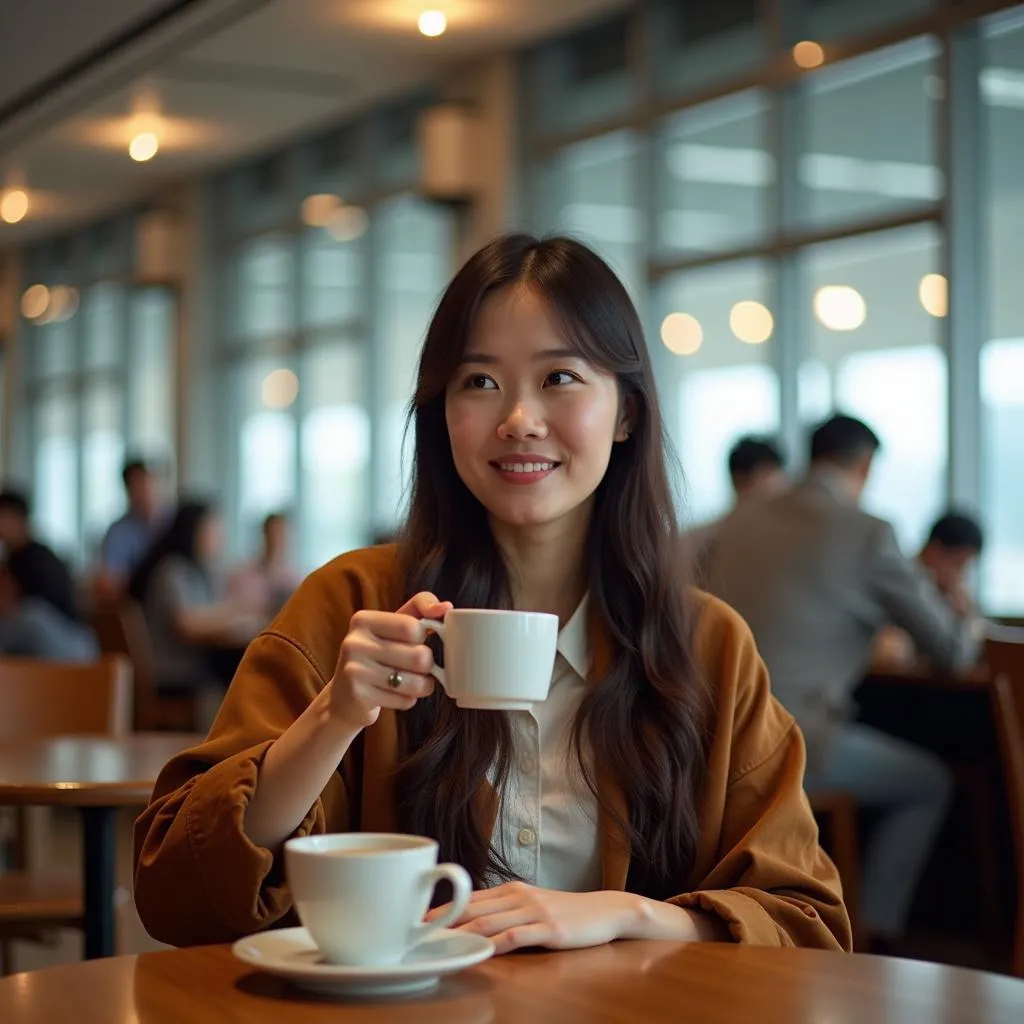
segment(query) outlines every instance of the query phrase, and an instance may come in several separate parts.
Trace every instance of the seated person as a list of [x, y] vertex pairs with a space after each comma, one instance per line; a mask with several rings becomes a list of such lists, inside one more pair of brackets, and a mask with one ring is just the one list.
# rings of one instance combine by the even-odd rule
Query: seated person
[[[927, 541], [917, 557], [918, 564], [950, 608], [959, 618], [967, 620], [976, 614], [969, 586], [970, 574], [983, 549], [984, 537], [980, 524], [968, 515], [950, 511], [938, 519], [932, 527]], [[876, 635], [871, 667], [877, 671], [908, 669], [922, 659], [909, 633], [893, 625], [886, 625]]]
[[783, 454], [777, 442], [772, 438], [747, 435], [738, 439], [729, 452], [728, 471], [734, 497], [733, 507], [725, 516], [683, 534], [684, 550], [700, 581], [704, 581], [715, 541], [722, 524], [739, 510], [783, 492], [790, 484], [785, 470]]
[[281, 512], [268, 514], [262, 523], [262, 549], [258, 559], [237, 569], [229, 575], [226, 586], [226, 593], [229, 598], [236, 599], [262, 612], [268, 621], [277, 613], [294, 591], [300, 579], [290, 562], [290, 526], [287, 516]]
[[0, 655], [26, 657], [60, 661], [87, 661], [96, 658], [99, 652], [95, 637], [85, 625], [69, 618], [47, 601], [32, 594], [31, 580], [25, 578], [26, 560], [14, 558], [13, 563], [5, 559], [0, 565]]
[[942, 667], [951, 672], [975, 662], [981, 634], [968, 622], [955, 615], [916, 566], [901, 553], [892, 525], [859, 507], [881, 441], [866, 423], [837, 414], [818, 427], [810, 439], [810, 468], [806, 479], [791, 490], [729, 517], [718, 533], [709, 574], [711, 592], [734, 606], [749, 625], [771, 675], [774, 693], [804, 729], [809, 751], [806, 785], [809, 794], [838, 789], [850, 792], [861, 805], [875, 811], [876, 826], [867, 843], [862, 886], [863, 917], [866, 933], [883, 943], [901, 939], [913, 897], [947, 809], [952, 787], [949, 769], [931, 753], [854, 721], [853, 692], [868, 668], [874, 635], [885, 621], [897, 622]]
[[211, 504], [188, 500], [180, 505], [171, 523], [143, 559], [131, 581], [130, 594], [141, 604], [151, 638], [157, 689], [163, 692], [192, 691], [226, 685], [231, 676], [219, 668], [218, 649], [240, 649], [259, 627], [253, 609], [234, 601], [218, 602], [214, 574], [221, 543], [219, 524]]
[[116, 602], [126, 593], [132, 575], [166, 523], [167, 517], [161, 505], [157, 475], [154, 467], [140, 459], [131, 459], [125, 463], [122, 474], [128, 507], [125, 513], [108, 528], [101, 545], [99, 571], [94, 581], [96, 597], [101, 601]]
[[82, 622], [75, 585], [70, 571], [65, 563], [48, 547], [33, 537], [29, 524], [30, 508], [26, 495], [13, 490], [0, 491], [0, 545], [3, 549], [6, 565], [18, 582], [22, 598], [37, 598], [46, 602], [66, 619], [75, 622]]
[[[403, 831], [437, 838], [441, 859], [462, 864], [478, 889], [456, 927], [492, 938], [500, 954], [524, 945], [567, 949], [634, 937], [849, 949], [851, 935], [835, 868], [824, 854], [803, 790], [804, 744], [795, 722], [771, 696], [768, 677], [745, 624], [726, 606], [686, 585], [677, 566], [678, 537], [654, 374], [638, 315], [623, 286], [599, 256], [575, 240], [510, 235], [491, 242], [459, 271], [440, 301], [422, 351], [414, 409], [416, 446], [410, 514], [398, 544], [345, 553], [307, 578], [270, 628], [249, 646], [207, 741], [168, 763], [136, 828], [135, 901], [149, 934], [176, 945], [227, 941], [295, 918], [283, 867], [283, 843], [292, 835], [345, 831]], [[460, 710], [433, 680], [429, 625], [453, 607], [522, 609], [556, 614], [561, 625], [549, 699], [526, 712]]]

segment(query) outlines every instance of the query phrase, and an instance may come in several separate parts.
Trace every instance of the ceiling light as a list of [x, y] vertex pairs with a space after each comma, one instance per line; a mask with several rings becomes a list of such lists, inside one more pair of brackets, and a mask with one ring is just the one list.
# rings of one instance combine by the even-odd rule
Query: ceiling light
[[21, 300], [21, 311], [24, 318], [31, 320], [36, 320], [40, 318], [46, 313], [50, 299], [49, 289], [43, 284], [35, 284], [26, 289]]
[[351, 242], [362, 236], [366, 231], [369, 225], [369, 217], [365, 210], [361, 207], [353, 205], [344, 205], [336, 209], [327, 222], [326, 227], [327, 232], [338, 242]]
[[268, 373], [261, 384], [261, 397], [264, 404], [270, 408], [282, 410], [291, 406], [297, 397], [299, 390], [299, 382], [297, 376], [292, 370], [285, 368], [279, 368]]
[[679, 312], [675, 312], [666, 316], [661, 326], [661, 337], [664, 344], [669, 350], [678, 355], [692, 355], [700, 349], [703, 341], [703, 330], [699, 321], [691, 314]]
[[745, 300], [736, 303], [732, 308], [729, 319], [730, 327], [739, 341], [749, 344], [761, 344], [770, 338], [774, 328], [774, 319], [767, 307], [757, 301]]
[[431, 37], [436, 37], [442, 35], [445, 31], [447, 27], [447, 20], [446, 16], [442, 11], [434, 9], [426, 9], [419, 15], [418, 24], [419, 30], [424, 36]]
[[920, 282], [918, 291], [920, 302], [927, 313], [934, 317], [941, 318], [947, 316], [948, 310], [948, 283], [945, 276], [935, 273], [931, 273], [923, 276]]
[[817, 42], [805, 40], [797, 43], [793, 48], [792, 53], [794, 61], [799, 67], [807, 70], [819, 67], [824, 63], [825, 55], [822, 46]]
[[303, 200], [300, 209], [300, 214], [303, 224], [312, 227], [326, 227], [333, 216], [342, 204], [340, 198], [333, 194], [312, 194]]
[[29, 207], [29, 199], [26, 191], [19, 188], [12, 188], [5, 191], [0, 199], [0, 219], [9, 224], [15, 224], [19, 222], [27, 215]]
[[813, 303], [814, 313], [821, 324], [827, 328], [837, 331], [851, 331], [860, 327], [866, 320], [866, 303], [861, 294], [853, 287], [842, 285], [828, 285], [818, 289], [814, 296]]
[[133, 137], [129, 145], [129, 155], [135, 162], [146, 162], [152, 159], [157, 153], [159, 149], [159, 139], [156, 133], [152, 131], [143, 131]]

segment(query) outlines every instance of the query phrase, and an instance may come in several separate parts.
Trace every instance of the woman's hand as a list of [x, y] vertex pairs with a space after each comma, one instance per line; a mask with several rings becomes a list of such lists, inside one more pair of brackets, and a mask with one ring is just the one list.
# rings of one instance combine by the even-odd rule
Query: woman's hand
[[[648, 939], [682, 941], [729, 941], [729, 932], [723, 921], [712, 915], [621, 891], [604, 891], [572, 893], [540, 888], [521, 882], [511, 882], [493, 888], [475, 891], [467, 910], [453, 927], [491, 938], [499, 955], [524, 947], [545, 947], [551, 949], [570, 949], [601, 945], [619, 939]], [[427, 915], [428, 921], [442, 912], [443, 908], [436, 908]]]
[[636, 915], [637, 896], [628, 893], [611, 891], [601, 892], [571, 893], [539, 888], [520, 882], [511, 882], [493, 888], [475, 891], [467, 910], [453, 927], [490, 938], [494, 942], [498, 955], [521, 947], [541, 946], [553, 949], [568, 949], [600, 945], [624, 936]]
[[[361, 610], [352, 615], [349, 631], [342, 644], [335, 674], [330, 684], [330, 714], [340, 723], [356, 732], [376, 722], [382, 706], [406, 711], [414, 706], [417, 700], [432, 693], [435, 682], [431, 672], [434, 667], [433, 654], [424, 642], [427, 630], [423, 620], [443, 618], [452, 605], [426, 592], [417, 594], [396, 612]], [[395, 671], [401, 675], [401, 685], [396, 688], [389, 684], [388, 679]]]

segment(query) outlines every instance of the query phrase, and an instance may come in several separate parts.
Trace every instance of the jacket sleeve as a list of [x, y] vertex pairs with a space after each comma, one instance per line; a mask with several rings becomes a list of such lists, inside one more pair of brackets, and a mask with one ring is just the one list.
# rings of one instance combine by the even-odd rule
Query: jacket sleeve
[[[301, 714], [325, 683], [306, 652], [286, 637], [268, 632], [255, 640], [243, 658], [208, 738], [199, 746], [178, 755], [160, 772], [150, 804], [135, 823], [135, 900], [143, 924], [157, 940], [180, 946], [231, 941], [279, 922], [292, 907], [284, 882], [280, 855], [254, 845], [244, 833], [244, 815], [255, 788], [261, 763], [273, 741]], [[351, 826], [346, 783], [337, 771], [294, 834], [345, 830]]]
[[705, 833], [702, 838], [698, 885], [668, 902], [713, 913], [726, 923], [734, 941], [759, 945], [816, 947], [849, 950], [853, 943], [837, 870], [820, 846], [817, 826], [803, 788], [805, 748], [798, 726], [771, 694], [767, 671], [745, 623], [721, 602], [710, 599], [703, 618], [711, 621], [699, 645], [717, 704], [702, 811]]

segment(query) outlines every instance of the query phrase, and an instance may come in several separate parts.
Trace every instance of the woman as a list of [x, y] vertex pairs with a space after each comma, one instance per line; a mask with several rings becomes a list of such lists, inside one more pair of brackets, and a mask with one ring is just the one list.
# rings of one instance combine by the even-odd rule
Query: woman
[[[598, 256], [574, 241], [510, 236], [486, 246], [463, 267], [444, 294], [425, 340], [412, 412], [416, 438], [412, 507], [399, 543], [344, 555], [308, 578], [272, 626], [249, 649], [207, 742], [168, 764], [136, 829], [136, 901], [149, 932], [173, 945], [226, 941], [280, 922], [292, 909], [282, 872], [282, 843], [290, 836], [322, 831], [397, 830], [437, 837], [443, 858], [466, 866], [478, 888], [460, 926], [493, 938], [500, 953], [526, 944], [569, 949], [632, 936], [850, 948], [849, 927], [835, 870], [818, 846], [816, 829], [801, 788], [805, 748], [792, 720], [771, 697], [767, 677], [746, 627], [725, 606], [686, 588], [677, 569], [678, 542], [653, 375], [637, 315], [622, 285]], [[451, 607], [513, 607], [556, 613], [562, 624], [551, 696], [531, 714], [459, 710], [432, 681], [427, 631]]]
[[202, 501], [185, 501], [179, 506], [171, 523], [157, 539], [132, 576], [129, 593], [141, 604], [151, 637], [157, 688], [163, 693], [188, 692], [226, 686], [238, 661], [238, 649], [253, 632], [253, 611], [237, 602], [218, 603], [213, 576], [221, 544], [219, 523], [212, 506]]

